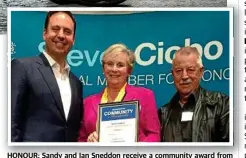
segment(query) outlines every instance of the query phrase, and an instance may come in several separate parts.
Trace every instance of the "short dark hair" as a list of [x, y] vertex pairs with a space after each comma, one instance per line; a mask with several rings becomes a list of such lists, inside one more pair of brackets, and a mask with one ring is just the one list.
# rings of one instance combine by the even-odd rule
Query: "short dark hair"
[[49, 23], [49, 21], [51, 16], [57, 13], [61, 12], [67, 14], [72, 20], [74, 24], [74, 35], [75, 37], [76, 27], [76, 22], [75, 18], [74, 18], [72, 13], [69, 11], [49, 11], [46, 17], [45, 22], [44, 28], [46, 31]]

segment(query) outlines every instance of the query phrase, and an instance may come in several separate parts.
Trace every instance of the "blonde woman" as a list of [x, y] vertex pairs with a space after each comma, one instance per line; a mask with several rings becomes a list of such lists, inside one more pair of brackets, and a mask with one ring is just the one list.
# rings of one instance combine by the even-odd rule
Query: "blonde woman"
[[107, 87], [101, 92], [97, 94], [92, 95], [84, 99], [84, 116], [82, 122], [80, 131], [80, 135], [78, 141], [98, 142], [98, 134], [96, 131], [96, 123], [98, 115], [98, 105], [101, 103], [107, 103], [114, 102], [135, 100], [139, 100], [140, 105], [139, 122], [139, 142], [160, 142], [160, 125], [157, 112], [157, 109], [153, 92], [147, 88], [131, 86], [127, 84], [128, 78], [132, 71], [135, 60], [134, 53], [128, 49], [125, 45], [121, 44], [114, 44], [107, 49], [104, 54], [102, 63], [103, 69], [104, 74], [107, 82]]

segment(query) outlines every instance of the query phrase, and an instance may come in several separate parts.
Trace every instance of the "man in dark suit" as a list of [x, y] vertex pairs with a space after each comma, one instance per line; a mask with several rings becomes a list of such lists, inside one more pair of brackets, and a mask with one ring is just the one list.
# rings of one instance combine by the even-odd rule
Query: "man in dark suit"
[[63, 11], [54, 11], [48, 13], [45, 21], [45, 25], [43, 33], [43, 38], [47, 44], [44, 52], [38, 56], [29, 58], [12, 60], [11, 67], [11, 142], [22, 142], [26, 141], [37, 142], [70, 142], [77, 141], [79, 128], [83, 110], [82, 99], [82, 86], [79, 80], [70, 70], [70, 68], [66, 61], [66, 57], [74, 43], [76, 27], [76, 22], [71, 12]]

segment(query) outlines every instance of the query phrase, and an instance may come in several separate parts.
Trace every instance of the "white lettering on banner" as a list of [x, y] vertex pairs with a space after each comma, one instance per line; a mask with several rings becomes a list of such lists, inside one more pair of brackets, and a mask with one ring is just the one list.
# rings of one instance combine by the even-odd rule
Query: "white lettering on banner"
[[38, 46], [38, 49], [41, 54], [45, 49], [45, 42], [41, 42]]
[[16, 53], [16, 44], [13, 42], [11, 42], [11, 58], [13, 58], [13, 57]]
[[[83, 62], [83, 55], [81, 51], [77, 50], [72, 50], [68, 55], [67, 59], [69, 64], [75, 67], [78, 66], [80, 66]], [[71, 55], [72, 54], [74, 55]], [[73, 61], [75, 62], [72, 62]]]
[[[202, 80], [206, 82], [218, 80], [229, 80], [229, 68], [225, 68], [227, 69], [211, 70], [205, 70], [202, 77]], [[162, 84], [164, 82], [168, 84], [173, 84], [174, 82], [173, 83], [172, 73], [165, 74], [165, 73], [163, 74], [159, 74], [158, 83], [158, 84]]]
[[[158, 84], [162, 84], [160, 83], [164, 80], [167, 84], [173, 84], [173, 81], [172, 74], [170, 73], [166, 74], [159, 74], [158, 83]], [[170, 79], [171, 77], [171, 81]]]
[[88, 75], [84, 76], [82, 74], [79, 78], [79, 79], [82, 83], [84, 85], [89, 86], [93, 86], [93, 84], [91, 83], [89, 83], [89, 76]]
[[[139, 65], [146, 66], [148, 66], [152, 64], [156, 61], [156, 57], [158, 58], [157, 60], [157, 64], [159, 65], [163, 64], [164, 57], [163, 59], [163, 57], [165, 52], [165, 61], [171, 64], [172, 63], [173, 55], [170, 53], [176, 53], [174, 52], [181, 48], [178, 46], [172, 46], [170, 47], [164, 52], [163, 45], [165, 44], [162, 42], [158, 42], [158, 46], [157, 47], [152, 43], [143, 43], [138, 46], [137, 47], [135, 51], [136, 61]], [[211, 41], [206, 44], [204, 48], [204, 52], [202, 46], [198, 43], [190, 44], [190, 38], [186, 38], [185, 41], [185, 46], [187, 46], [196, 47], [202, 56], [204, 53], [204, 57], [209, 60], [215, 60], [219, 58], [222, 54], [223, 50], [223, 45], [218, 41]], [[149, 49], [152, 54], [148, 59], [144, 60], [141, 57], [141, 52], [142, 54], [144, 49]], [[210, 49], [213, 45], [214, 46], [217, 48], [217, 53], [216, 51], [214, 55], [211, 55]], [[158, 50], [157, 51], [157, 52], [154, 51]]]
[[218, 71], [214, 70], [210, 71], [212, 70], [205, 70], [203, 74], [202, 80], [204, 81], [208, 81], [213, 80], [213, 81], [218, 79], [219, 80], [226, 79], [224, 80], [229, 80], [229, 68], [225, 68], [227, 69], [222, 70], [224, 69], [219, 69]]
[[[165, 59], [168, 63], [172, 63], [172, 58], [173, 60], [174, 54], [175, 52], [181, 48], [178, 46], [171, 46], [173, 47], [169, 47], [165, 53]], [[171, 52], [173, 52], [173, 55], [171, 59], [171, 56]]]
[[[166, 84], [170, 85], [174, 83], [172, 75], [173, 74], [168, 72], [166, 73], [146, 74], [144, 74], [130, 75], [128, 79], [128, 84], [131, 85], [136, 85], [140, 86], [149, 85], [159, 85]], [[226, 69], [210, 70], [205, 70], [202, 77], [202, 81], [207, 82], [218, 80], [216, 81], [226, 80], [230, 80], [229, 73], [230, 68], [224, 68]], [[79, 79], [83, 85], [88, 86], [94, 86], [96, 85], [101, 86], [105, 86], [107, 85], [106, 78], [103, 76], [82, 75], [81, 76], [80, 74]]]
[[[136, 48], [135, 53], [136, 59], [136, 63], [142, 66], [149, 66], [154, 63], [157, 62], [158, 66], [164, 64], [164, 61], [171, 64], [174, 56], [175, 51], [180, 50], [180, 46], [171, 46], [166, 49], [166, 52], [164, 49], [164, 43], [165, 42], [162, 41], [158, 42], [157, 46], [153, 43], [146, 42], [139, 44]], [[105, 51], [96, 50], [92, 52], [91, 52], [87, 50], [79, 51], [81, 50], [71, 50], [68, 55], [67, 58], [68, 64], [74, 67], [76, 67], [80, 66], [84, 63], [87, 63], [89, 67], [93, 67], [98, 60], [101, 63], [104, 52]], [[203, 55], [208, 60], [215, 60], [221, 57], [221, 56], [223, 52], [223, 46], [221, 42], [219, 41], [214, 40], [207, 43], [204, 47], [204, 50], [203, 48], [199, 43], [195, 43], [191, 44], [191, 38], [186, 38], [184, 41], [184, 46], [189, 46], [196, 47], [202, 56]], [[42, 52], [44, 51], [45, 42], [41, 42], [38, 47], [39, 51]], [[148, 55], [146, 60], [140, 57], [143, 53]], [[212, 47], [216, 48], [217, 52], [211, 52]]]
[[107, 85], [106, 78], [99, 76], [97, 78], [97, 85]]
[[[100, 55], [100, 61], [100, 62], [102, 61], [102, 57], [104, 53], [104, 52], [101, 53], [101, 55], [99, 50], [97, 50], [93, 53], [91, 53], [87, 50], [85, 50], [82, 52], [79, 50], [71, 50], [67, 56], [67, 61], [69, 64], [70, 65], [74, 67], [81, 66], [79, 65], [83, 64], [84, 59], [87, 62], [89, 67], [93, 67], [95, 64], [97, 60], [99, 55]], [[44, 45], [45, 47], [45, 42], [41, 42], [38, 47], [39, 51], [42, 52], [43, 52], [45, 48]]]
[[[207, 44], [204, 49], [204, 54], [207, 59], [211, 60], [215, 60], [219, 58], [222, 54], [223, 50], [223, 48], [222, 44], [218, 41], [212, 41], [208, 43]], [[217, 47], [217, 52], [213, 57], [210, 53], [210, 47], [213, 46], [213, 45]]]
[[154, 75], [130, 75], [128, 79], [128, 83], [131, 85], [146, 85], [150, 84], [154, 85]]
[[[76, 67], [77, 66], [79, 66], [83, 63], [84, 55], [89, 67], [93, 67], [95, 64], [100, 52], [99, 50], [96, 50], [95, 53], [91, 53], [87, 50], [84, 50], [83, 53], [79, 50], [71, 50], [68, 55], [67, 58], [67, 62], [68, 60], [69, 65]], [[100, 58], [101, 59], [104, 53], [101, 53]], [[93, 55], [91, 59], [90, 53], [91, 54]]]
[[142, 60], [140, 56], [141, 53], [144, 48], [148, 48], [153, 51], [154, 50], [156, 50], [156, 48], [154, 44], [150, 43], [144, 43], [140, 44], [136, 49], [135, 52], [136, 62], [141, 65], [143, 66], [147, 66], [152, 64], [156, 60], [156, 56], [154, 55], [153, 55], [148, 59], [150, 60], [144, 61]]

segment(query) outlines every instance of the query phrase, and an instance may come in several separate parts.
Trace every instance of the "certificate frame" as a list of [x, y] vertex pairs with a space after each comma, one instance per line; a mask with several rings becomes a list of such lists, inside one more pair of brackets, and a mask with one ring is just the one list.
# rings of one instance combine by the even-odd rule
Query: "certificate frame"
[[[98, 109], [98, 115], [99, 113], [98, 120], [98, 126], [97, 124], [98, 130], [98, 141], [102, 140], [101, 137], [102, 124], [103, 114], [102, 112], [107, 108], [117, 109], [121, 108], [125, 108], [130, 106], [130, 107], [134, 108], [134, 121], [135, 127], [134, 138], [134, 142], [138, 142], [139, 134], [138, 135], [139, 127], [139, 101], [137, 100], [133, 100], [131, 101], [113, 102], [109, 103], [105, 103], [99, 104]], [[124, 120], [122, 119], [116, 119], [119, 120]], [[129, 142], [125, 142], [123, 143], [127, 143]], [[113, 118], [112, 120], [114, 120]], [[109, 121], [111, 121], [110, 119]], [[113, 143], [112, 141], [111, 143]]]

